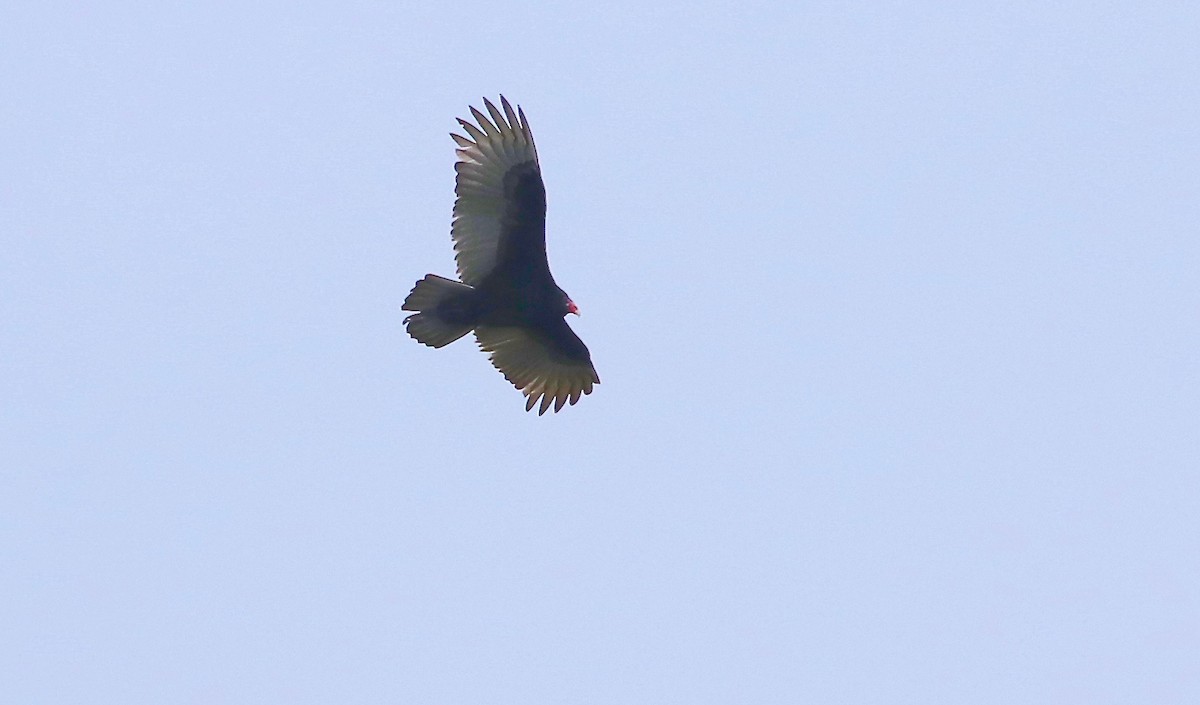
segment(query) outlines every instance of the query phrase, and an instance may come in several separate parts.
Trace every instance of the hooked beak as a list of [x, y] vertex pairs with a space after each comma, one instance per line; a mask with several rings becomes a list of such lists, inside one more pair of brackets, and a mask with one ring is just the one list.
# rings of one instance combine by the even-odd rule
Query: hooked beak
[[567, 312], [570, 314], [580, 315], [579, 310], [576, 304], [572, 301], [568, 300], [567, 307]]

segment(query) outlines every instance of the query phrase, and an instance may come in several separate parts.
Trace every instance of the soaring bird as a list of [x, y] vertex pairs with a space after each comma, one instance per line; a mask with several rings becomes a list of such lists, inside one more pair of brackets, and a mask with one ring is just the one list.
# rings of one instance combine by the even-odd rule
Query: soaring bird
[[401, 309], [417, 312], [403, 319], [409, 334], [419, 342], [438, 349], [473, 331], [479, 346], [505, 378], [526, 396], [526, 411], [538, 406], [538, 415], [575, 403], [600, 383], [587, 347], [565, 322], [566, 314], [578, 314], [577, 306], [550, 275], [545, 242], [545, 191], [533, 138], [525, 113], [500, 96], [502, 111], [485, 98], [486, 115], [470, 106], [475, 123], [458, 118], [465, 135], [450, 133], [457, 147], [455, 200], [451, 232], [460, 282], [430, 273], [417, 282]]

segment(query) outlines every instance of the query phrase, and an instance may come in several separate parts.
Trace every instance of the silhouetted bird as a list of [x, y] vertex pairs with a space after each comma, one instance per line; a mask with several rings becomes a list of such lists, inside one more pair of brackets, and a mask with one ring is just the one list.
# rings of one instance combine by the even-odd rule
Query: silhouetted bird
[[459, 147], [452, 231], [459, 281], [430, 274], [417, 282], [401, 309], [418, 312], [404, 319], [410, 336], [422, 343], [439, 349], [472, 331], [495, 367], [527, 397], [526, 410], [539, 406], [539, 415], [575, 403], [600, 382], [586, 347], [565, 321], [565, 315], [579, 311], [567, 294], [556, 284], [549, 269], [545, 245], [545, 192], [532, 134], [522, 109], [515, 111], [501, 95], [502, 112], [484, 98], [490, 119], [472, 106], [470, 110], [479, 126], [457, 119], [468, 136], [450, 134]]

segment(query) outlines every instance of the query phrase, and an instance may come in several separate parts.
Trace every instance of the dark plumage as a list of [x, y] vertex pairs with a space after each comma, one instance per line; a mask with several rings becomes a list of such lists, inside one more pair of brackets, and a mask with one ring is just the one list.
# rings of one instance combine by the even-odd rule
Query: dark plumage
[[552, 407], [556, 413], [567, 403], [574, 404], [600, 382], [588, 350], [563, 319], [569, 313], [578, 313], [577, 307], [551, 277], [545, 249], [545, 192], [533, 138], [523, 111], [515, 111], [501, 95], [502, 112], [488, 100], [483, 100], [491, 119], [472, 106], [471, 112], [477, 124], [458, 119], [467, 136], [451, 134], [458, 147], [456, 194], [451, 230], [460, 282], [431, 274], [418, 281], [401, 308], [417, 312], [404, 319], [409, 333], [415, 340], [435, 348], [451, 343], [473, 330], [479, 345], [508, 380], [527, 397], [526, 410], [539, 406], [539, 416]]

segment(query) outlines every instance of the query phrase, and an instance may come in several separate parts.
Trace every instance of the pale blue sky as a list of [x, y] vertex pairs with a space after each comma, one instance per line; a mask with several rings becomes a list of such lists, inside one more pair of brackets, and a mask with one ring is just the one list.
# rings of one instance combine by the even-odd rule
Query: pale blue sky
[[[675, 703], [1200, 703], [1200, 61], [1200, 12], [1193, 3], [1053, 3], [587, 4], [338, 2], [234, 4], [21, 2], [0, 11], [0, 701], [7, 703], [412, 703], [416, 705]], [[548, 186], [550, 265], [584, 314], [570, 322], [591, 348], [603, 384], [576, 406], [539, 419], [468, 340], [436, 352], [406, 338], [398, 305], [425, 272], [452, 274], [453, 118], [501, 92], [527, 111]]]

